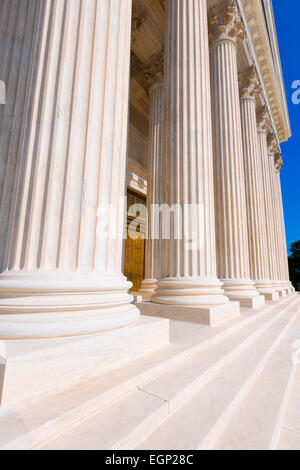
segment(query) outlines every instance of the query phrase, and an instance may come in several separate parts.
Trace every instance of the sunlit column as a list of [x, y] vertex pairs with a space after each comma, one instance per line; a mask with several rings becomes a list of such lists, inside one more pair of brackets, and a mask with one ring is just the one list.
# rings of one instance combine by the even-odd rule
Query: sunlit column
[[[40, 3], [36, 43], [35, 60], [31, 78], [36, 83], [27, 99], [26, 132], [18, 149], [19, 163], [11, 177], [18, 182], [9, 213], [11, 224], [2, 264], [2, 273], [0, 277], [0, 337], [33, 338], [86, 334], [118, 328], [138, 319], [138, 310], [131, 304], [132, 298], [128, 293], [130, 286], [121, 272], [126, 156], [131, 24], [131, 0], [91, 0], [82, 2], [78, 0], [46, 0]], [[29, 18], [25, 36], [33, 33]]]

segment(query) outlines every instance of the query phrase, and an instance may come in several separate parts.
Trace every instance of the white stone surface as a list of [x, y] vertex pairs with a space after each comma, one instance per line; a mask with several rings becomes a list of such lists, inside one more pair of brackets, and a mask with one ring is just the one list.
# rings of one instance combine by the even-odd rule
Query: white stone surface
[[[139, 450], [145, 449], [168, 450], [193, 450], [197, 449], [208, 450], [215, 448], [218, 441], [261, 373], [267, 363], [290, 328], [295, 318], [296, 310], [293, 315], [286, 311], [284, 315], [279, 315], [269, 327], [247, 348], [215, 374], [213, 379], [203, 386], [200, 392], [196, 392], [193, 398], [178, 410], [147, 439], [138, 446]], [[182, 380], [181, 384], [184, 388], [186, 381]], [[187, 366], [186, 375], [190, 372]], [[167, 383], [164, 391], [168, 390]]]

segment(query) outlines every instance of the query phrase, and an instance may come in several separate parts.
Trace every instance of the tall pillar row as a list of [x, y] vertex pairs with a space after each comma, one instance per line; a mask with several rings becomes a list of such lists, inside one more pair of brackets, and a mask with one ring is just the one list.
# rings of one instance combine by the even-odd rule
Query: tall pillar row
[[169, 239], [163, 239], [162, 258], [162, 274], [156, 291], [152, 299], [153, 303], [185, 307], [209, 307], [229, 304], [229, 300], [224, 294], [216, 272], [215, 229], [213, 187], [213, 172], [210, 89], [209, 56], [207, 21], [207, 0], [166, 0], [165, 74], [165, 137], [163, 170], [164, 174], [162, 186], [163, 190], [162, 201], [170, 207], [178, 206], [182, 213], [175, 218]]
[[255, 282], [255, 286], [259, 293], [263, 295], [266, 300], [275, 300], [279, 297], [272, 285], [268, 253], [266, 214], [266, 194], [264, 188], [263, 157], [260, 150], [257, 128], [256, 109], [256, 100], [260, 93], [260, 87], [256, 71], [255, 66], [251, 66], [250, 68], [240, 75], [241, 107], [242, 132], [245, 175], [246, 202], [247, 212], [248, 233], [250, 264], [250, 271], [251, 279]]
[[[0, 338], [37, 338], [79, 335], [106, 331], [128, 325], [138, 319], [139, 313], [128, 293], [130, 286], [121, 271], [124, 207], [131, 23], [132, 0], [2, 0], [0, 23], [0, 40], [1, 80], [7, 81], [9, 102], [0, 112]], [[151, 103], [149, 160], [151, 189], [148, 203], [166, 203], [170, 209], [180, 207], [169, 238], [147, 243], [146, 276], [142, 288], [154, 294], [151, 300], [158, 304], [199, 307], [230, 306], [229, 300], [239, 300], [243, 306], [258, 307], [265, 301], [260, 294], [270, 295], [274, 288], [285, 289], [288, 284], [285, 235], [278, 159], [268, 157], [269, 171], [267, 177], [265, 134], [255, 134], [255, 99], [243, 92], [240, 102], [237, 62], [237, 43], [243, 36], [243, 28], [235, 1], [228, 0], [209, 11], [209, 34], [207, 26], [207, 0], [166, 0], [166, 56], [164, 85], [161, 76], [156, 78], [149, 91]], [[262, 246], [272, 240], [263, 221], [263, 211], [271, 215], [276, 252], [262, 253]], [[211, 87], [209, 65], [209, 35], [210, 41]], [[265, 197], [270, 185], [272, 197]], [[150, 219], [150, 230], [156, 226]]]
[[[255, 308], [264, 304], [264, 297], [259, 294], [251, 277], [247, 217], [246, 188], [245, 180], [241, 115], [237, 61], [237, 45], [244, 35], [242, 23], [235, 2], [227, 1], [209, 10], [209, 25], [211, 49], [212, 105], [215, 179], [214, 180], [216, 213], [217, 251], [218, 276], [224, 284], [225, 293], [230, 299], [240, 301], [242, 306]], [[252, 114], [247, 119], [245, 132], [252, 132], [249, 136], [249, 145], [254, 144], [256, 152], [257, 143], [253, 134], [253, 103], [245, 100], [243, 104], [243, 111], [245, 118], [248, 111]], [[248, 148], [253, 159], [252, 149]], [[257, 261], [257, 252], [254, 257]], [[256, 242], [253, 253], [257, 247]], [[253, 175], [247, 175], [248, 179]]]
[[[20, 161], [11, 176], [17, 193], [9, 209], [10, 224], [0, 278], [0, 338], [34, 338], [78, 335], [110, 330], [129, 324], [138, 318], [139, 313], [128, 293], [130, 285], [121, 272], [123, 231], [126, 155], [132, 0], [91, 0], [82, 2], [78, 0], [46, 0], [36, 4], [38, 17], [38, 47], [35, 52], [32, 76], [22, 69], [32, 92], [26, 99], [25, 108], [30, 101], [31, 112], [26, 115], [26, 129], [18, 148]], [[7, 9], [12, 3], [14, 12], [24, 29], [24, 37], [32, 36], [32, 26], [28, 9], [21, 22], [24, 7], [33, 8], [35, 2], [22, 1], [22, 12], [16, 8], [15, 1], [4, 2]], [[12, 51], [12, 39], [8, 34], [8, 44], [0, 46]], [[1, 165], [1, 179], [6, 169]]]

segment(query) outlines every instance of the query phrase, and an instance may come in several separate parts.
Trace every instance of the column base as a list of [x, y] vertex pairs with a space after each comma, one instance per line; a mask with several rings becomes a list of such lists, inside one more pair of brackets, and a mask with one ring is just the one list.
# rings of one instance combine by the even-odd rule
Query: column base
[[38, 271], [33, 273], [7, 273], [1, 274], [0, 293], [0, 339], [29, 339], [54, 338], [93, 334], [112, 330], [127, 326], [139, 319], [139, 311], [132, 303], [133, 297], [127, 293], [132, 284], [123, 276], [105, 276], [100, 273], [62, 273], [61, 271], [43, 272]]
[[265, 293], [263, 294], [265, 298], [266, 301], [277, 301], [279, 298], [279, 293], [276, 291], [275, 291], [271, 293]]
[[229, 301], [225, 295], [220, 283], [217, 279], [209, 280], [203, 280], [198, 278], [186, 277], [180, 278], [168, 278], [158, 281], [156, 293], [152, 297], [152, 302], [167, 305], [187, 307], [208, 308], [227, 304]]
[[57, 390], [62, 390], [76, 383], [90, 375], [102, 374], [114, 368], [152, 352], [161, 349], [169, 344], [169, 322], [165, 319], [161, 319], [145, 317], [141, 317], [134, 325], [107, 333], [67, 338], [31, 340], [8, 340], [0, 341], [0, 404], [5, 405], [30, 400], [34, 397], [51, 393]]
[[238, 302], [229, 302], [225, 304], [217, 306], [197, 307], [189, 307], [174, 305], [164, 305], [151, 302], [136, 303], [142, 315], [146, 315], [190, 322], [201, 323], [212, 326], [218, 325], [223, 322], [236, 317], [240, 315], [240, 306]]
[[261, 295], [259, 295], [255, 297], [251, 297], [247, 298], [247, 297], [228, 296], [230, 300], [239, 302], [241, 307], [243, 308], [256, 309], [263, 307], [265, 304], [265, 297]]
[[255, 286], [260, 295], [264, 296], [266, 301], [275, 301], [279, 299], [279, 295], [275, 288], [273, 286], [272, 281], [267, 281], [261, 280], [255, 282]]
[[251, 280], [223, 280], [223, 284], [224, 291], [227, 297], [232, 301], [236, 301], [240, 302], [241, 307], [255, 309], [265, 306], [265, 297], [259, 294], [259, 292], [255, 289], [254, 284]]
[[153, 297], [154, 293], [151, 294], [147, 293], [143, 293], [139, 291], [137, 292], [130, 292], [132, 296], [133, 295], [135, 303], [136, 302], [151, 301], [152, 297]]
[[285, 284], [286, 289], [287, 293], [287, 295], [291, 295], [293, 292], [293, 287], [290, 281], [287, 281]]
[[155, 279], [146, 279], [142, 281], [139, 293], [144, 294], [149, 294], [153, 295], [155, 292], [157, 288], [157, 280]]
[[287, 296], [287, 290], [283, 288], [277, 288], [276, 292], [277, 291], [279, 295], [279, 297], [283, 297]]

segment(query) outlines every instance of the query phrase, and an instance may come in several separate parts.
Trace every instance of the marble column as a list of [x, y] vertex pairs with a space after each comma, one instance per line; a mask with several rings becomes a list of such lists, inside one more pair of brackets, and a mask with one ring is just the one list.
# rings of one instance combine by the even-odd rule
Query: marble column
[[240, 75], [241, 114], [245, 176], [246, 199], [250, 266], [250, 275], [255, 284], [256, 288], [260, 294], [264, 295], [266, 300], [275, 300], [279, 297], [272, 285], [270, 275], [268, 253], [266, 220], [262, 160], [258, 142], [256, 112], [256, 100], [260, 93], [260, 87], [255, 67], [253, 65]]
[[292, 285], [289, 279], [288, 256], [284, 215], [282, 195], [281, 184], [281, 179], [280, 175], [282, 170], [283, 162], [281, 154], [280, 153], [275, 155], [275, 187], [277, 195], [277, 199], [279, 230], [281, 253], [282, 266], [281, 273], [281, 280], [283, 281], [283, 285], [286, 289], [287, 293], [291, 293], [292, 289]]
[[242, 306], [253, 308], [263, 305], [265, 300], [256, 289], [250, 275], [249, 249], [244, 169], [240, 103], [237, 61], [237, 42], [243, 38], [243, 27], [235, 1], [226, 1], [209, 10], [209, 26], [211, 45], [212, 108], [213, 126], [215, 189], [216, 219], [218, 276], [224, 284], [225, 293], [230, 299], [240, 301]]
[[163, 201], [168, 208], [175, 208], [175, 216], [170, 235], [163, 238], [162, 277], [152, 301], [161, 304], [168, 304], [172, 306], [207, 308], [210, 316], [210, 309], [220, 305], [228, 313], [237, 311], [238, 304], [229, 302], [222, 289], [216, 273], [215, 231], [214, 210], [210, 88], [207, 18], [207, 7], [206, 0], [167, 0], [166, 5], [167, 24], [166, 29], [165, 84], [166, 101], [163, 194]]
[[157, 283], [161, 273], [161, 246], [162, 242], [161, 238], [160, 221], [156, 216], [155, 207], [161, 203], [162, 179], [163, 146], [164, 124], [164, 84], [163, 75], [164, 51], [153, 58], [143, 67], [143, 71], [145, 79], [145, 86], [149, 88], [150, 102], [149, 136], [148, 151], [148, 186], [147, 202], [148, 224], [145, 257], [145, 278], [143, 281], [139, 292], [142, 296], [144, 300], [150, 300], [156, 289]]
[[272, 177], [270, 173], [267, 136], [270, 126], [270, 120], [267, 108], [264, 106], [257, 110], [257, 130], [259, 151], [262, 167], [262, 183], [263, 193], [262, 202], [264, 209], [264, 214], [266, 226], [266, 236], [267, 244], [265, 251], [267, 258], [269, 273], [269, 279], [271, 280], [273, 288], [273, 301], [278, 297], [276, 282], [275, 283], [277, 272], [276, 264], [277, 260], [275, 233], [273, 211], [272, 186]]
[[[130, 285], [121, 272], [125, 182], [131, 25], [131, 0], [91, 0], [82, 2], [78, 0], [46, 0], [40, 4], [35, 53], [30, 86], [32, 93], [27, 98], [26, 128], [18, 151], [22, 153], [19, 164], [15, 168], [16, 192], [9, 216], [11, 224], [0, 276], [0, 338], [38, 338], [79, 335], [106, 331], [127, 325], [136, 320], [139, 314], [128, 292]], [[29, 24], [24, 37], [33, 35]]]
[[274, 234], [275, 249], [274, 270], [274, 279], [273, 283], [276, 289], [280, 296], [286, 295], [286, 291], [285, 284], [283, 281], [283, 264], [282, 247], [280, 231], [281, 229], [279, 221], [279, 211], [278, 196], [276, 178], [275, 155], [279, 152], [279, 147], [277, 139], [275, 134], [271, 132], [268, 136], [267, 143], [268, 141], [269, 165], [269, 169], [271, 185], [272, 203], [272, 207]]

